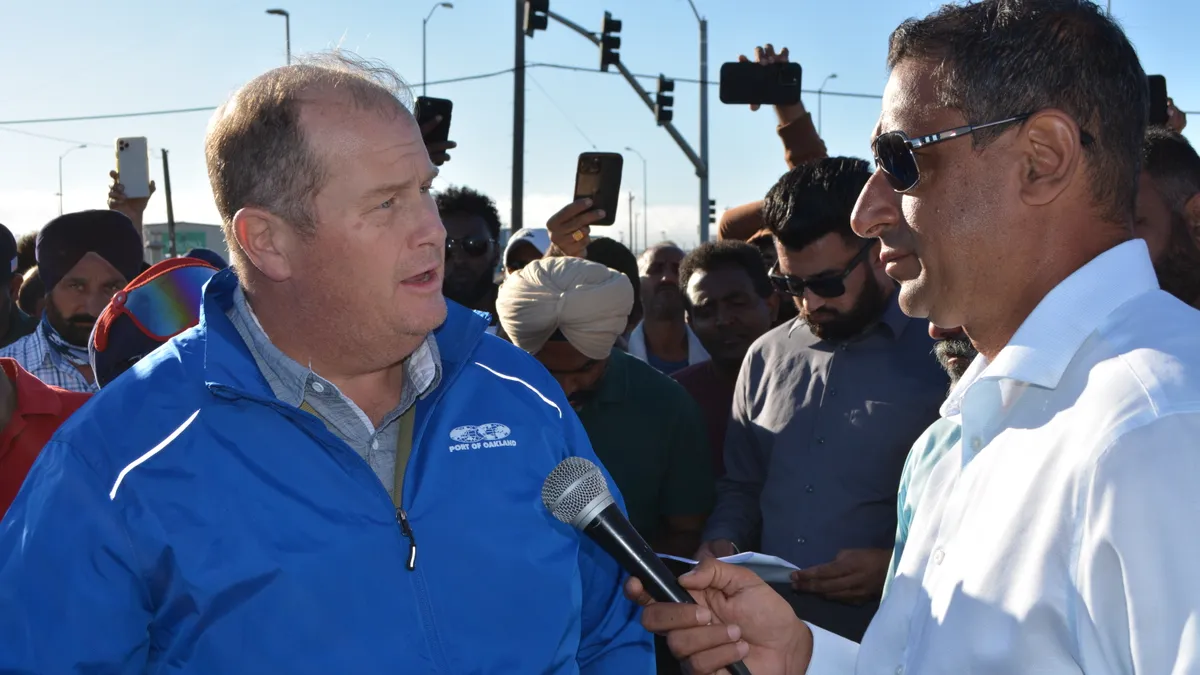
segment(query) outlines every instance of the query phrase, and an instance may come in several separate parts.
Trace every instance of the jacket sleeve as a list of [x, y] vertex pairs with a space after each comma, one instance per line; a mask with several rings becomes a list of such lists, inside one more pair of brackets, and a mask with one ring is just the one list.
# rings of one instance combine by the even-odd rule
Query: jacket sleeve
[[746, 359], [737, 381], [730, 421], [727, 432], [724, 454], [726, 473], [717, 483], [717, 504], [708, 522], [703, 539], [707, 541], [726, 539], [734, 542], [739, 549], [745, 550], [754, 545], [754, 540], [761, 524], [760, 496], [766, 476], [766, 460], [755, 436], [750, 399], [750, 387], [762, 378], [762, 365], [753, 352]]
[[[577, 658], [581, 675], [650, 675], [655, 672], [653, 637], [640, 625], [640, 608], [623, 596], [623, 585], [626, 575], [616, 562], [589, 538], [580, 534], [579, 566], [582, 583], [582, 631]], [[580, 421], [563, 399], [564, 412], [563, 423], [567, 426], [566, 437], [572, 454], [587, 458], [601, 467], [613, 495], [624, 512], [625, 504], [612, 478], [594, 453]]]
[[94, 471], [72, 447], [53, 441], [45, 447], [0, 527], [0, 673], [99, 673], [108, 674], [141, 673], [145, 668], [149, 644], [148, 627], [152, 618], [147, 595], [121, 515], [108, 496], [111, 480]]

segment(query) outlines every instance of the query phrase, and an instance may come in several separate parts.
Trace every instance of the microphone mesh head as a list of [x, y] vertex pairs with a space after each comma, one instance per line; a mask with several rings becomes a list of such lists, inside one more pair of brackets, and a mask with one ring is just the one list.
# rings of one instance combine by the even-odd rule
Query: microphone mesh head
[[607, 482], [598, 467], [588, 459], [573, 456], [565, 459], [555, 467], [545, 480], [542, 491], [542, 500], [547, 509], [561, 522], [574, 525], [576, 520], [587, 506], [598, 498], [609, 493]]

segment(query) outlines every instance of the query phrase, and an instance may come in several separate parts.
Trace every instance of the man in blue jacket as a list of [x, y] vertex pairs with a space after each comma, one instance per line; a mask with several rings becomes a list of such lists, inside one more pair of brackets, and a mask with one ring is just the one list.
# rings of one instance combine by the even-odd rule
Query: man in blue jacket
[[415, 121], [392, 93], [390, 72], [336, 55], [268, 72], [248, 84], [216, 113], [206, 140], [206, 158], [234, 263], [206, 286], [200, 323], [143, 359], [69, 420], [45, 449], [0, 528], [0, 673], [352, 673], [359, 675], [410, 673], [652, 673], [652, 638], [639, 626], [637, 609], [620, 595], [621, 571], [597, 546], [551, 516], [539, 501], [543, 478], [566, 456], [596, 458], [557, 383], [529, 356], [486, 333], [486, 318], [442, 300], [444, 234], [429, 187], [436, 174]]

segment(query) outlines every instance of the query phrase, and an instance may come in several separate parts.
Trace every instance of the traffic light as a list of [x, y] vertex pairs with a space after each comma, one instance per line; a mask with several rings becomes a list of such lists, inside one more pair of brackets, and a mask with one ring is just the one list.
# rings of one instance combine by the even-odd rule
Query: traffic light
[[548, 25], [549, 0], [525, 0], [524, 31], [525, 35], [529, 37], [533, 37], [536, 30], [546, 30]]
[[621, 21], [613, 19], [610, 12], [605, 12], [603, 21], [600, 46], [601, 54], [600, 70], [607, 71], [610, 65], [619, 63], [620, 56], [618, 51], [620, 47], [620, 38], [616, 35], [621, 29]]
[[716, 199], [709, 199], [709, 223], [715, 223], [717, 219], [716, 210]]
[[654, 111], [657, 122], [660, 126], [664, 124], [672, 121], [673, 117], [673, 95], [670, 94], [674, 89], [675, 84], [673, 80], [669, 79], [660, 74], [658, 81], [658, 89], [656, 94]]

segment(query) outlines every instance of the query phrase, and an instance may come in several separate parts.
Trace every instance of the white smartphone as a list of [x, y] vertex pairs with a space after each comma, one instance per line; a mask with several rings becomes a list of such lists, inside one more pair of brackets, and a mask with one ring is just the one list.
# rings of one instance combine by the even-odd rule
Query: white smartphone
[[127, 198], [146, 198], [150, 196], [150, 186], [148, 146], [146, 137], [125, 137], [116, 139], [116, 169], [119, 175], [119, 181], [124, 188], [124, 193]]

